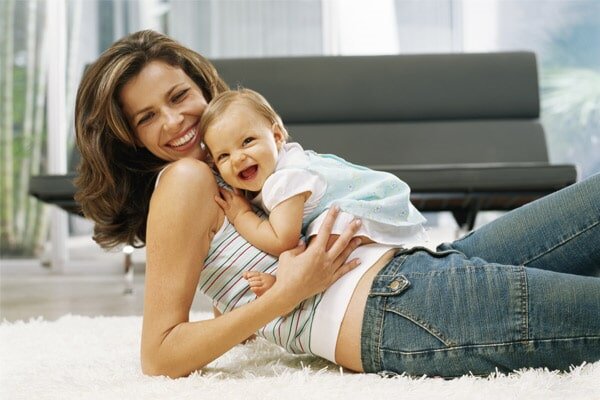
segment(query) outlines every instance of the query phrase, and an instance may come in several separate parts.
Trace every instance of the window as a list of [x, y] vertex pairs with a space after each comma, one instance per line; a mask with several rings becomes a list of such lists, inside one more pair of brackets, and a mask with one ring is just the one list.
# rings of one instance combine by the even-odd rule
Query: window
[[[542, 121], [547, 132], [551, 161], [558, 163], [578, 163], [582, 178], [600, 170], [600, 25], [596, 22], [600, 11], [600, 2], [593, 0], [363, 0], [75, 0], [5, 0], [0, 3], [0, 22], [2, 54], [0, 65], [0, 91], [2, 98], [0, 125], [2, 129], [1, 240], [2, 257], [30, 257], [39, 253], [47, 239], [49, 227], [57, 225], [47, 218], [47, 208], [27, 195], [28, 175], [46, 172], [56, 150], [48, 151], [57, 143], [46, 125], [47, 107], [58, 102], [65, 111], [66, 135], [64, 154], [69, 154], [68, 146], [73, 146], [72, 116], [75, 91], [85, 65], [93, 60], [118, 37], [143, 28], [152, 28], [166, 33], [210, 58], [336, 54], [340, 55], [445, 52], [481, 52], [507, 50], [534, 50], [538, 56], [541, 83]], [[47, 44], [47, 12], [63, 4], [61, 19], [65, 33], [60, 39], [65, 51], [64, 88], [54, 92], [48, 87], [47, 72], [55, 50]], [[70, 244], [80, 236], [89, 241], [91, 223], [76, 217], [69, 217]]]

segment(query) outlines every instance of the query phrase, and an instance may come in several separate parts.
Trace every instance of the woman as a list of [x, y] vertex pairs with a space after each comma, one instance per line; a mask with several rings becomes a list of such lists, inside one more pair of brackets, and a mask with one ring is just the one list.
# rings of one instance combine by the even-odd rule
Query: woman
[[[600, 179], [598, 175], [506, 215], [455, 242], [440, 245], [436, 253], [420, 247], [398, 251], [388, 248], [366, 249], [350, 239], [360, 223], [354, 221], [329, 250], [325, 245], [336, 215], [333, 209], [317, 238], [306, 248], [301, 246], [280, 256], [275, 285], [260, 298], [249, 300], [241, 290], [224, 302], [207, 281], [220, 274], [216, 245], [243, 240], [228, 224], [214, 198], [218, 191], [215, 179], [206, 163], [196, 127], [209, 100], [227, 88], [208, 61], [163, 35], [144, 30], [116, 42], [86, 72], [77, 94], [76, 117], [77, 143], [82, 155], [77, 198], [87, 216], [95, 221], [95, 240], [106, 248], [124, 243], [148, 246], [141, 355], [143, 372], [154, 375], [183, 376], [202, 367], [256, 332], [295, 352], [308, 351], [330, 359], [354, 371], [390, 371], [451, 377], [471, 372], [475, 374], [533, 366], [566, 369], [569, 365], [600, 359], [600, 279], [596, 278], [600, 264]], [[199, 283], [225, 313], [211, 320], [189, 323], [188, 316], [195, 290]], [[256, 248], [243, 247], [254, 254], [251, 259], [265, 259]], [[312, 341], [326, 338], [315, 352]], [[334, 313], [339, 320], [331, 321], [324, 310]], [[254, 268], [244, 261], [244, 269]], [[226, 267], [238, 267], [238, 261]]]

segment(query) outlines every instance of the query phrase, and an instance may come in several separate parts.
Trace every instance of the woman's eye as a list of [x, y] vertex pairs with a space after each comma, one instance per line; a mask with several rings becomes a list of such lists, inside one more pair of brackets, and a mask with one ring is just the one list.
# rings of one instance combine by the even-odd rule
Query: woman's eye
[[188, 93], [189, 89], [185, 89], [177, 93], [172, 99], [173, 102], [175, 103], [179, 102], [184, 99], [185, 95]]
[[144, 123], [148, 121], [152, 118], [153, 114], [149, 113], [147, 114], [146, 114], [138, 121], [138, 125], [144, 124]]
[[245, 139], [244, 138], [243, 145], [246, 145], [252, 142], [254, 139], [253, 137], [250, 137]]

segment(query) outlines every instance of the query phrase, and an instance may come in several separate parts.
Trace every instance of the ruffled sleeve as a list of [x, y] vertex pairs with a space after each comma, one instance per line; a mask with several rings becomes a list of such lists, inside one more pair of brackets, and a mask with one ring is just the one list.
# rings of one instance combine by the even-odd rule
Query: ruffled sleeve
[[317, 203], [323, 196], [327, 186], [325, 181], [319, 174], [300, 168], [286, 168], [273, 173], [265, 182], [261, 194], [263, 207], [269, 213], [280, 203], [296, 195], [306, 192], [310, 192], [311, 194], [304, 207], [304, 215], [308, 215], [315, 208]]

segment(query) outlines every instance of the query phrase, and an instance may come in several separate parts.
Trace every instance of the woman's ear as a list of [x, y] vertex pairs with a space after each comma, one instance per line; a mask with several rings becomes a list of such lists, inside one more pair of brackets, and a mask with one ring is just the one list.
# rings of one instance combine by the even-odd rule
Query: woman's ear
[[146, 147], [138, 137], [134, 135], [134, 143], [133, 143], [135, 147], [140, 148], [144, 148]]
[[144, 144], [142, 142], [138, 137], [133, 130], [131, 130], [128, 135], [123, 138], [124, 137], [119, 137], [119, 140], [124, 141], [127, 145], [132, 146], [137, 149], [141, 148], [145, 148]]
[[280, 150], [286, 140], [285, 139], [284, 128], [282, 128], [276, 121], [272, 126], [272, 130], [276, 144], [278, 150]]
[[137, 148], [144, 148], [146, 147], [143, 143], [139, 138], [134, 129], [131, 122], [128, 122], [128, 134], [126, 138], [131, 142], [130, 144]]

